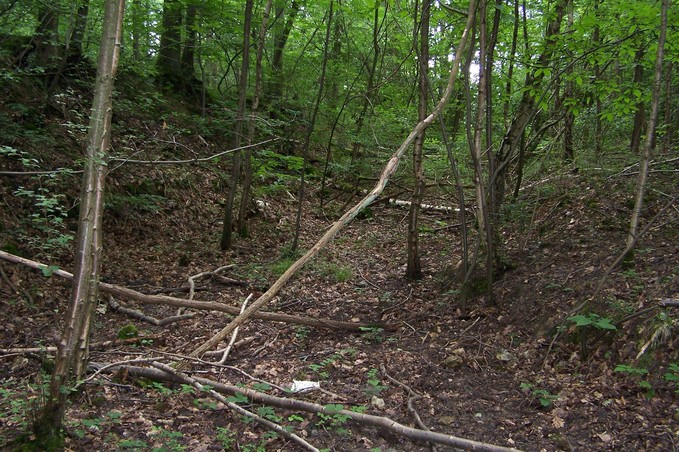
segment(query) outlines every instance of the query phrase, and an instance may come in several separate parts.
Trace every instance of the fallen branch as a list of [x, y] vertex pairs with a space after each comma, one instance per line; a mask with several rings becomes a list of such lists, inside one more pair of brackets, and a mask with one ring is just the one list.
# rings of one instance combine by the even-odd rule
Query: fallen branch
[[[237, 316], [240, 312], [239, 308], [213, 302], [199, 301], [193, 301], [162, 295], [147, 295], [121, 286], [100, 282], [99, 285], [101, 292], [136, 301], [143, 304], [162, 305], [217, 311]], [[345, 322], [326, 319], [322, 319], [267, 312], [258, 312], [251, 317], [263, 320], [302, 325], [318, 328], [328, 328], [359, 332], [366, 328], [378, 326], [387, 329], [394, 328], [377, 322], [373, 323], [361, 323]], [[44, 264], [14, 255], [0, 250], [0, 258], [12, 262], [21, 264], [40, 271], [51, 268]], [[73, 275], [63, 270], [52, 267], [50, 273], [68, 279], [72, 279]]]
[[281, 426], [250, 411], [234, 403], [229, 401], [215, 390], [207, 388], [196, 379], [174, 369], [162, 363], [156, 361], [149, 364], [154, 367], [194, 387], [200, 391], [206, 393], [211, 397], [226, 405], [230, 409], [253, 419], [257, 422], [273, 430], [282, 436], [294, 442], [307, 450], [315, 452], [320, 452], [318, 449], [297, 435], [289, 432]]
[[[372, 190], [357, 204], [342, 215], [304, 255], [293, 263], [274, 283], [271, 287], [254, 302], [246, 311], [235, 318], [224, 328], [194, 351], [191, 355], [197, 357], [213, 348], [237, 327], [253, 316], [260, 309], [270, 302], [278, 292], [292, 277], [298, 270], [314, 257], [343, 229], [364, 209], [373, 203], [384, 190], [391, 176], [395, 173], [404, 154], [417, 137], [437, 118], [447, 103], [454, 89], [460, 62], [466, 47], [467, 37], [475, 19], [476, 2], [472, 0], [469, 5], [469, 16], [458, 46], [446, 88], [443, 95], [432, 112], [424, 119], [418, 123], [385, 165], [379, 179]], [[181, 362], [180, 368], [185, 365]]]
[[187, 314], [177, 315], [160, 319], [147, 315], [137, 310], [136, 310], [122, 306], [114, 300], [113, 296], [109, 296], [109, 305], [114, 311], [122, 313], [134, 318], [150, 323], [157, 326], [164, 326], [178, 321], [190, 319], [196, 316], [194, 314]]
[[[204, 386], [209, 386], [213, 390], [221, 394], [236, 396], [244, 396], [254, 402], [294, 411], [302, 411], [316, 414], [321, 413], [332, 416], [338, 414], [346, 417], [359, 424], [377, 427], [408, 438], [417, 441], [433, 442], [472, 451], [499, 452], [518, 452], [518, 449], [511, 448], [475, 441], [446, 434], [417, 429], [403, 425], [387, 417], [365, 414], [343, 409], [339, 410], [329, 408], [319, 404], [288, 398], [279, 397], [244, 388], [218, 382], [204, 378], [193, 376], [192, 379]], [[126, 366], [128, 375], [155, 380], [167, 381], [177, 383], [185, 383], [175, 369], [154, 369], [131, 366]], [[107, 371], [116, 373], [119, 369], [111, 366]], [[97, 369], [102, 368], [102, 364], [90, 363]]]
[[[232, 336], [227, 346], [224, 350], [223, 355], [219, 363], [224, 365], [228, 358], [228, 356], [236, 340], [239, 329], [240, 328], [236, 328], [233, 332]], [[242, 314], [253, 295], [252, 293], [243, 301], [240, 312]]]

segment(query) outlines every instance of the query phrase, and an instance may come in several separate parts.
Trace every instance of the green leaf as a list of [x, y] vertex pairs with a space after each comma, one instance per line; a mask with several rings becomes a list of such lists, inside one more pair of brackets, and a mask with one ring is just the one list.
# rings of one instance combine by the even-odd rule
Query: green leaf
[[42, 266], [41, 269], [43, 276], [47, 277], [51, 277], [55, 271], [59, 270], [59, 267], [54, 265], [51, 265], [47, 266]]
[[617, 330], [617, 327], [610, 322], [610, 319], [606, 318], [599, 318], [594, 322], [594, 326], [601, 329], [613, 330]]
[[578, 315], [570, 317], [569, 316], [568, 320], [574, 323], [578, 327], [590, 325], [594, 323], [592, 319], [588, 317], [581, 315]]

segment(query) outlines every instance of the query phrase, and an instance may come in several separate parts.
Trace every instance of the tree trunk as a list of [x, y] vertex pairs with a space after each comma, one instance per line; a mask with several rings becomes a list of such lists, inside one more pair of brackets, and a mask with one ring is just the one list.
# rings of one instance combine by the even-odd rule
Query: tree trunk
[[505, 128], [509, 128], [509, 111], [511, 100], [512, 86], [515, 60], [518, 37], [518, 32], [520, 20], [519, 11], [519, 0], [514, 0], [514, 22], [512, 36], [511, 48], [509, 56], [509, 67], [507, 71], [507, 80], [505, 88], [505, 99], [503, 107], [503, 123]]
[[35, 52], [36, 56], [36, 63], [38, 67], [47, 68], [59, 67], [60, 46], [58, 44], [58, 30], [59, 26], [58, 5], [52, 1], [48, 1], [42, 6], [39, 13], [39, 23], [36, 29], [35, 36], [36, 48]]
[[63, 334], [59, 343], [46, 404], [36, 419], [34, 426], [36, 440], [47, 448], [60, 443], [66, 399], [71, 379], [81, 379], [87, 363], [90, 327], [97, 299], [102, 250], [101, 234], [104, 203], [104, 187], [107, 170], [106, 161], [110, 139], [112, 108], [112, 93], [118, 61], [122, 31], [124, 0], [106, 0], [105, 7], [102, 38], [98, 63], [94, 97], [87, 141], [85, 169], [82, 182], [79, 226], [76, 245], [75, 268], [71, 295]]
[[[259, 106], [262, 87], [262, 60], [268, 22], [269, 17], [272, 6], [272, 0], [268, 0], [265, 7], [258, 37], [256, 56], [256, 64], [255, 87], [251, 111], [251, 119], [248, 124], [247, 144], [251, 144], [254, 138], [256, 121], [256, 116]], [[240, 237], [248, 237], [249, 233], [247, 225], [247, 212], [250, 202], [253, 176], [252, 159], [252, 153], [251, 149], [246, 149], [243, 161], [243, 183], [241, 200], [238, 219], [238, 229]]]
[[[372, 60], [368, 69], [366, 89], [361, 110], [357, 119], [354, 135], [356, 139], [352, 146], [351, 162], [355, 162], [360, 157], [362, 145], [360, 140], [360, 136], [369, 107], [372, 105], [373, 93], [377, 64], [380, 56], [379, 37], [380, 28], [379, 21], [379, 2], [375, 2], [375, 7], [373, 19], [372, 52]], [[385, 7], [385, 16], [387, 11]]]
[[[425, 139], [425, 130], [422, 130], [415, 140], [413, 151], [413, 167], [415, 186], [411, 198], [411, 202], [409, 210], [409, 223], [407, 239], [407, 255], [406, 278], [411, 279], [419, 279], [422, 275], [421, 262], [419, 252], [419, 214], [426, 184], [422, 162], [423, 158], [423, 146]], [[418, 88], [419, 96], [418, 121], [422, 121], [427, 117], [428, 104], [429, 31], [431, 0], [421, 0], [421, 18], [419, 24], [419, 53], [418, 57], [419, 71]]]
[[651, 111], [648, 120], [646, 136], [644, 143], [640, 166], [636, 197], [631, 219], [629, 231], [626, 243], [626, 248], [629, 252], [636, 242], [638, 228], [640, 219], [648, 172], [649, 163], [651, 156], [658, 115], [662, 76], [662, 69], [664, 57], [664, 48], [666, 39], [667, 21], [667, 13], [669, 0], [662, 0], [661, 7], [661, 24], [656, 57], [652, 90]]
[[70, 51], [68, 56], [69, 60], [69, 64], [77, 63], [82, 59], [83, 51], [83, 44], [89, 11], [89, 0], [84, 0], [78, 7], [70, 45]]
[[185, 34], [184, 32], [185, 39], [182, 47], [181, 62], [182, 69], [181, 74], [183, 86], [182, 90], [186, 93], [191, 96], [198, 94], [197, 84], [198, 80], [195, 75], [195, 50], [197, 46], [196, 18], [197, 12], [197, 8], [196, 1], [189, 1], [186, 7], [185, 24], [184, 23]]
[[664, 134], [662, 148], [662, 153], [667, 154], [670, 152], [673, 133], [676, 126], [676, 122], [672, 120], [672, 77], [673, 63], [671, 60], [668, 64], [665, 78], [666, 80], [665, 91], [664, 126]]
[[[267, 96], [274, 102], [278, 102], [281, 98], [284, 83], [283, 64], [283, 52], [293, 26], [295, 18], [300, 9], [300, 4], [295, 0], [293, 0], [291, 5], [289, 14], [283, 28], [278, 28], [274, 35], [274, 50], [271, 64], [272, 70], [272, 78], [270, 86], [267, 92]], [[284, 8], [278, 7], [276, 13], [277, 19], [281, 19], [284, 14]]]
[[[243, 35], [243, 46], [241, 72], [239, 82], [239, 98], [238, 102], [236, 122], [233, 133], [234, 139], [233, 138], [232, 148], [239, 148], [241, 141], [247, 96], [250, 48], [250, 35], [253, 5], [253, 0], [246, 0]], [[220, 243], [221, 250], [229, 250], [232, 246], [233, 220], [233, 210], [235, 197], [241, 172], [241, 151], [236, 151], [233, 156], [229, 189], [225, 206], [225, 212], [222, 233]]]
[[540, 92], [545, 73], [551, 61], [555, 46], [555, 38], [559, 33], [560, 27], [566, 8], [571, 0], [557, 0], [553, 14], [547, 15], [550, 19], [546, 28], [544, 48], [538, 58], [534, 69], [526, 74], [523, 94], [514, 118], [500, 145], [496, 157], [497, 167], [491, 177], [491, 182], [494, 186], [495, 199], [493, 205], [496, 212], [500, 209], [504, 199], [507, 167], [519, 145], [524, 131], [534, 113], [536, 100], [533, 92]]
[[[595, 125], [595, 153], [596, 161], [598, 162], [602, 155], [603, 151], [603, 134], [601, 116], [603, 105], [600, 96], [596, 95]], [[601, 43], [599, 20], [598, 20], [593, 31], [593, 41], [595, 46], [599, 47]], [[598, 59], [597, 59], [594, 66], [595, 80], [600, 80], [602, 74], [600, 65]], [[595, 12], [595, 17], [598, 19], [600, 15], [599, 11], [599, 7], [601, 0], [595, 0], [594, 6]]]
[[[637, 103], [634, 117], [634, 121], [630, 144], [630, 149], [634, 154], [638, 154], [640, 149], [645, 117], [645, 106], [643, 100]], [[633, 84], [636, 86], [640, 86], [643, 81], [643, 64], [642, 62], [645, 52], [643, 44], [637, 51], [634, 58], [635, 66], [633, 77]]]
[[159, 82], [161, 87], [171, 88], [175, 92], [181, 89], [183, 82], [182, 78], [181, 47], [181, 35], [182, 7], [179, 0], [164, 0], [163, 5], [163, 9], [162, 30], [161, 34], [157, 65], [159, 76]]
[[310, 142], [315, 126], [320, 105], [323, 95], [329, 52], [331, 31], [331, 27], [333, 19], [334, 5], [334, 0], [330, 0], [324, 47], [323, 60], [319, 83], [319, 87], [312, 115], [310, 119], [306, 133], [303, 151], [303, 165], [298, 193], [298, 208], [295, 223], [295, 230], [293, 240], [290, 249], [292, 256], [296, 253], [298, 246], [299, 238], [301, 231], [301, 219], [305, 194], [305, 176], [308, 165]]
[[[564, 113], [564, 134], [563, 143], [564, 153], [563, 158], [566, 163], [572, 163], [574, 160], [574, 154], [573, 131], [575, 116], [572, 108], [566, 106], [566, 110]], [[566, 72], [567, 78], [565, 82], [564, 95], [564, 99], [571, 99], [574, 95], [574, 83], [570, 77], [573, 73], [573, 65], [568, 65]], [[568, 11], [568, 25], [569, 31], [573, 26], [573, 5], [571, 4]]]

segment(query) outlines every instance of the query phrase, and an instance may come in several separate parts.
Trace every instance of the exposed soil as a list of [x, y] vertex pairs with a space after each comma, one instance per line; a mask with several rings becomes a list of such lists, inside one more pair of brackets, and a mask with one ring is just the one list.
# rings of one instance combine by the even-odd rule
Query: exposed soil
[[[293, 396], [304, 400], [366, 407], [368, 412], [414, 426], [407, 390], [390, 379], [403, 383], [420, 395], [411, 405], [431, 430], [494, 444], [528, 450], [677, 450], [679, 409], [669, 366], [677, 361], [674, 310], [653, 309], [618, 325], [617, 331], [577, 326], [565, 319], [590, 298], [605, 270], [623, 250], [634, 178], [623, 174], [608, 178], [581, 171], [534, 185], [508, 208], [503, 251], [509, 268], [493, 286], [494, 303], [486, 293], [473, 294], [464, 304], [456, 290], [441, 290], [442, 270], [456, 264], [461, 256], [458, 219], [434, 210], [423, 213], [421, 247], [424, 277], [416, 282], [404, 279], [407, 210], [384, 203], [372, 208], [370, 217], [355, 221], [317, 258], [284, 287], [267, 311], [345, 321], [382, 322], [394, 329], [369, 330], [359, 334], [254, 320], [241, 327], [238, 338], [247, 342], [233, 349], [225, 367], [195, 364], [188, 373], [250, 387], [257, 382], [241, 373], [288, 388], [294, 379], [320, 381], [322, 390]], [[285, 191], [259, 198], [267, 203], [251, 217], [251, 239], [238, 239], [234, 252], [217, 251], [222, 215], [218, 177], [207, 168], [153, 168], [129, 165], [112, 173], [109, 186], [116, 197], [105, 215], [103, 280], [147, 293], [163, 289], [188, 288], [187, 277], [233, 264], [224, 275], [243, 282], [241, 286], [201, 280], [194, 299], [239, 305], [250, 293], [260, 296], [281, 272], [282, 255], [292, 239], [296, 201]], [[162, 449], [167, 450], [298, 450], [283, 438], [270, 438], [266, 430], [204, 397], [178, 385], [136, 380], [120, 374], [98, 378], [72, 397], [68, 413], [68, 450]], [[658, 217], [639, 242], [633, 261], [613, 273], [588, 310], [614, 322], [679, 294], [679, 212], [674, 205]], [[230, 320], [221, 313], [197, 311], [192, 319], [158, 327], [107, 309], [107, 297], [102, 297], [93, 337], [92, 362], [114, 362], [169, 353], [189, 354]], [[68, 301], [69, 283], [2, 261], [3, 276], [0, 294], [4, 327], [0, 333], [0, 348], [56, 345]], [[400, 451], [429, 450], [429, 446], [375, 429], [276, 408], [274, 416], [317, 447], [340, 451], [374, 449]], [[48, 365], [44, 353], [0, 355], [2, 388], [0, 434], [5, 445], [19, 433], [40, 393], [36, 386]], [[308, 249], [339, 214], [348, 195], [342, 195], [321, 211], [315, 196], [305, 210], [300, 249]], [[28, 207], [13, 195], [20, 180], [1, 177], [3, 246], [14, 242]], [[654, 176], [643, 218], [646, 223], [677, 193], [676, 178], [670, 173]], [[130, 187], [157, 180], [159, 189], [148, 205], [131, 205]], [[158, 318], [175, 315], [176, 308], [116, 301]], [[135, 324], [142, 340], [133, 344], [116, 341], [122, 326]], [[71, 269], [72, 255], [52, 253], [50, 263]], [[640, 377], [614, 370], [620, 364], [649, 371]], [[16, 251], [37, 260], [45, 257], [26, 245]], [[78, 179], [73, 177], [64, 193], [75, 197]], [[15, 163], [5, 159], [2, 170], [14, 169]], [[647, 351], [637, 359], [642, 346], [650, 340]], [[639, 385], [647, 381], [654, 394]]]

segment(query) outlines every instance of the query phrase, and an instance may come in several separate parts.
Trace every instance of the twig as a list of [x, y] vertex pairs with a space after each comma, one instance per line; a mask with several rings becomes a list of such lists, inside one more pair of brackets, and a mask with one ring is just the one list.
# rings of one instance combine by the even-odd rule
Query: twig
[[84, 380], [80, 381], [76, 384], [76, 388], [93, 380], [99, 375], [104, 372], [116, 367], [126, 368], [125, 366], [132, 364], [150, 363], [162, 359], [161, 357], [153, 357], [149, 358], [143, 358], [127, 360], [117, 362], [104, 365], [100, 367], [90, 365], [89, 368], [96, 368], [95, 372]]
[[150, 364], [154, 367], [181, 380], [202, 392], [205, 392], [215, 399], [227, 406], [230, 409], [253, 419], [257, 422], [273, 430], [282, 436], [294, 442], [309, 451], [320, 452], [318, 449], [297, 435], [289, 432], [281, 426], [247, 410], [234, 403], [229, 401], [222, 395], [213, 389], [208, 389], [196, 379], [182, 372], [176, 370], [160, 362], [151, 362]]
[[238, 151], [256, 147], [273, 142], [277, 141], [281, 138], [278, 137], [260, 142], [231, 149], [206, 157], [181, 160], [134, 160], [123, 158], [112, 158], [108, 160], [111, 162], [116, 162], [140, 164], [178, 164], [193, 163], [208, 162], [220, 156]]
[[15, 293], [19, 294], [24, 296], [29, 305], [33, 305], [34, 303], [32, 296], [28, 292], [22, 288], [16, 286], [6, 274], [4, 270], [3, 266], [0, 266], [0, 274], [2, 278]]
[[[225, 349], [222, 357], [219, 364], [224, 364], [226, 361], [236, 339], [239, 331], [239, 328], [234, 329], [234, 330], [229, 343]], [[242, 314], [253, 295], [251, 292], [244, 301], [241, 306], [240, 314]]]
[[408, 400], [407, 404], [408, 410], [413, 417], [416, 423], [420, 428], [429, 432], [429, 428], [424, 424], [416, 410], [413, 405], [415, 401], [422, 398], [422, 395], [413, 390], [410, 386], [392, 377], [387, 373], [386, 368], [382, 363], [380, 369], [382, 373], [388, 380], [404, 389], [408, 392]]

